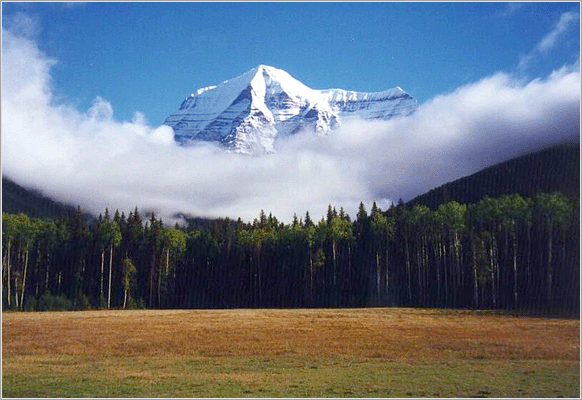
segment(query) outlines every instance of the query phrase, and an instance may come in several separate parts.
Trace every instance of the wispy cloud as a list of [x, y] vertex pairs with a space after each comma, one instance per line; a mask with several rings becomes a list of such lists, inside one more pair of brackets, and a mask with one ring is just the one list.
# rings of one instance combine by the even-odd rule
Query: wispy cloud
[[518, 67], [519, 71], [524, 71], [530, 64], [534, 58], [543, 55], [547, 55], [550, 51], [558, 42], [576, 21], [580, 21], [580, 14], [576, 12], [567, 12], [562, 14], [559, 20], [551, 31], [543, 37], [537, 45], [527, 54], [521, 57]]
[[79, 205], [90, 212], [99, 213], [107, 207], [128, 212], [137, 206], [143, 211], [154, 210], [166, 220], [177, 212], [210, 217], [229, 216], [252, 220], [263, 209], [286, 221], [309, 210], [315, 219], [325, 214], [328, 203], [343, 207], [354, 216], [360, 201], [368, 205], [377, 200], [384, 209], [390, 202], [413, 197], [439, 185], [517, 155], [567, 140], [579, 140], [580, 112], [580, 80], [579, 65], [564, 67], [545, 78], [524, 82], [502, 72], [429, 100], [414, 116], [385, 122], [353, 122], [322, 138], [306, 132], [278, 142], [278, 153], [260, 157], [226, 153], [209, 142], [186, 148], [175, 145], [171, 128], [149, 126], [138, 112], [131, 121], [117, 121], [110, 103], [99, 97], [87, 113], [65, 104], [55, 104], [50, 85], [50, 70], [54, 62], [39, 50], [34, 40], [3, 30], [2, 35], [2, 172], [23, 185], [38, 188], [60, 200]]
[[40, 23], [38, 18], [34, 17], [27, 13], [23, 12], [18, 12], [8, 18], [2, 20], [3, 28], [15, 34], [23, 37], [32, 38], [36, 37], [40, 31]]
[[498, 13], [498, 15], [504, 18], [508, 18], [514, 15], [519, 9], [524, 8], [522, 7], [526, 4], [522, 3], [511, 2], [509, 3], [505, 3], [505, 7], [501, 10]]
[[547, 34], [539, 43], [537, 46], [537, 50], [538, 50], [543, 54], [547, 54], [554, 46], [560, 37], [568, 30], [572, 23], [580, 19], [580, 14], [573, 12], [567, 12], [561, 15], [560, 19], [552, 31]]

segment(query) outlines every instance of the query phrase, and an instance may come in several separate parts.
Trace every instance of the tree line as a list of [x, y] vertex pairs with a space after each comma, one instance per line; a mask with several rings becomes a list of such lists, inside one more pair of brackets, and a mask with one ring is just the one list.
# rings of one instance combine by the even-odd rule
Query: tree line
[[484, 198], [475, 204], [463, 204], [453, 201], [441, 204], [435, 209], [422, 205], [408, 206], [401, 201], [384, 212], [374, 203], [369, 213], [362, 203], [354, 220], [343, 210], [330, 205], [326, 216], [317, 222], [311, 219], [309, 212], [287, 224], [262, 211], [252, 223], [222, 218], [203, 225], [169, 226], [152, 213], [142, 216], [136, 207], [128, 216], [117, 211], [113, 216], [107, 210], [94, 221], [87, 221], [79, 207], [71, 218], [31, 218], [24, 214], [2, 213], [2, 261], [3, 309], [24, 310], [110, 308], [319, 307], [405, 306], [509, 309], [560, 309], [578, 313], [580, 277], [579, 199], [556, 192], [527, 199], [518, 194]]

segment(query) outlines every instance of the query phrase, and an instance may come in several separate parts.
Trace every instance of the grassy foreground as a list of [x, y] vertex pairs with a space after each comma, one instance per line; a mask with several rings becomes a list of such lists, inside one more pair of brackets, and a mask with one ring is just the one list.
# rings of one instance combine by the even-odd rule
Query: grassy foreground
[[7, 313], [2, 314], [2, 397], [423, 397], [580, 397], [580, 320], [520, 317], [492, 313], [454, 310], [389, 308], [361, 309], [225, 310], [157, 310]]

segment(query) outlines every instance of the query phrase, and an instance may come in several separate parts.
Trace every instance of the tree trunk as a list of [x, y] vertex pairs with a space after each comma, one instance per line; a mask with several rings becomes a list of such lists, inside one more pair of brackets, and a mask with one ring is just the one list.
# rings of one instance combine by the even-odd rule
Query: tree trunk
[[458, 301], [459, 283], [458, 285], [459, 274], [457, 270], [456, 249], [456, 235], [452, 230], [449, 234], [449, 244], [450, 262], [451, 260], [450, 268], [452, 276], [451, 277], [451, 281], [453, 285], [453, 296], [452, 300], [454, 305], [457, 306]]
[[411, 279], [410, 261], [409, 248], [408, 240], [405, 236], [405, 247], [406, 259], [407, 281], [407, 290], [408, 302], [407, 306], [410, 306], [412, 301]]
[[[169, 245], [166, 251], [166, 261], [164, 270], [162, 274], [161, 273], [160, 286], [161, 286], [162, 279], [165, 285], [167, 285], [167, 284], [169, 273], [169, 264], [170, 252]], [[168, 293], [167, 286], [166, 286], [164, 290], [164, 294]], [[162, 304], [161, 300], [161, 296], [160, 299], [160, 305]], [[168, 306], [164, 303], [164, 307]], [[167, 296], [164, 297], [167, 298]]]
[[7, 246], [5, 258], [6, 262], [5, 262], [7, 273], [7, 304], [10, 309], [11, 303], [11, 259], [10, 255], [11, 251], [11, 240], [8, 240], [8, 246]]
[[436, 236], [433, 239], [433, 252], [435, 259], [435, 265], [437, 277], [437, 289], [436, 304], [441, 307], [442, 303], [442, 294], [441, 271], [441, 261], [440, 246], [440, 242]]
[[549, 234], [548, 241], [548, 248], [547, 271], [547, 301], [549, 306], [552, 300], [552, 282], [553, 276], [552, 261], [552, 257], [553, 227], [551, 221], [548, 221], [548, 230]]
[[388, 256], [388, 248], [386, 245], [385, 252], [384, 268], [383, 275], [383, 280], [382, 285], [381, 298], [382, 300], [380, 305], [384, 305], [387, 306], [388, 304], [388, 267], [389, 263]]
[[165, 274], [163, 275], [168, 276], [169, 274], [169, 268], [170, 250], [168, 246], [168, 249], [166, 251], [166, 265]]
[[158, 308], [161, 308], [161, 293], [162, 275], [162, 271], [164, 267], [163, 264], [163, 253], [159, 253], [159, 258], [160, 264], [158, 270], [157, 294], [157, 302]]
[[104, 248], [101, 252], [101, 256], [100, 275], [100, 303], [103, 298], [103, 290], [104, 270], [104, 258], [105, 250]]
[[49, 281], [51, 265], [50, 252], [47, 252], [47, 258], [45, 276], [45, 284], [44, 291], [48, 291], [49, 289]]
[[22, 283], [22, 289], [21, 294], [20, 305], [21, 311], [23, 308], [23, 304], [25, 292], [26, 284], [27, 272], [28, 266], [29, 252], [28, 245], [26, 245], [25, 252], [24, 270], [23, 274]]
[[492, 298], [493, 308], [496, 308], [496, 287], [495, 282], [496, 284], [495, 273], [494, 248], [494, 243], [493, 234], [490, 234], [490, 244], [489, 255], [490, 267], [492, 291]]
[[332, 245], [333, 263], [333, 275], [332, 286], [334, 289], [335, 291], [336, 283], [336, 242], [334, 238], [332, 241]]
[[310, 286], [309, 293], [310, 305], [313, 306], [314, 304], [314, 300], [313, 281], [313, 260], [312, 255], [310, 250]]
[[[21, 295], [19, 291], [19, 278], [21, 282], [22, 275], [21, 277], [21, 271], [14, 271], [14, 304], [16, 309], [20, 309], [20, 297]], [[21, 269], [22, 269], [24, 254], [23, 256], [22, 244], [19, 244], [17, 251], [17, 256], [16, 258], [18, 262]]]
[[110, 309], [111, 307], [111, 298], [112, 278], [112, 261], [113, 245], [111, 245], [110, 248], [110, 253], [109, 272], [108, 291], [108, 295], [107, 308]]
[[442, 266], [443, 271], [444, 291], [444, 303], [446, 306], [450, 306], [449, 301], [450, 297], [449, 282], [450, 278], [449, 277], [450, 273], [449, 268], [447, 265], [447, 255], [446, 246], [444, 242], [445, 240], [443, 235], [441, 246]]
[[458, 283], [459, 281], [459, 287], [463, 287], [465, 281], [464, 276], [465, 272], [462, 266], [462, 258], [463, 250], [462, 246], [461, 235], [457, 232], [455, 232], [455, 241], [457, 269], [458, 270], [459, 278]]
[[417, 238], [416, 243], [416, 258], [418, 275], [417, 280], [418, 280], [417, 295], [416, 305], [421, 305], [423, 300], [423, 296], [422, 271], [423, 267], [421, 238]]
[[151, 263], [149, 273], [149, 292], [148, 305], [149, 307], [153, 307], [155, 298], [154, 297], [155, 283], [154, 278], [155, 280], [155, 269], [156, 265], [155, 256], [155, 252], [152, 250], [150, 259]]
[[35, 297], [38, 298], [40, 289], [41, 281], [39, 278], [42, 274], [41, 273], [41, 253], [40, 246], [37, 246], [36, 255], [35, 271], [34, 275], [36, 278], [34, 282], [34, 284], [35, 290], [34, 288]]
[[376, 301], [377, 305], [379, 305], [380, 299], [380, 293], [381, 283], [380, 285], [381, 275], [380, 256], [378, 251], [376, 251]]
[[478, 273], [478, 269], [476, 246], [475, 241], [477, 240], [473, 232], [471, 235], [471, 246], [473, 266], [473, 270], [474, 292], [474, 302], [475, 308], [479, 308], [479, 290]]

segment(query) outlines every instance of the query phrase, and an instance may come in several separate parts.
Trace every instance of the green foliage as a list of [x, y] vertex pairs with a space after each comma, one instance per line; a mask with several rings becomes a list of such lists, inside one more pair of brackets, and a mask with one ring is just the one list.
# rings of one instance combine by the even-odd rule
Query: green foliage
[[[68, 220], [30, 218], [24, 214], [3, 213], [3, 289], [4, 309], [173, 307], [344, 306], [383, 305], [514, 308], [564, 307], [576, 310], [575, 300], [579, 291], [579, 230], [579, 200], [556, 193], [539, 195], [530, 200], [516, 193], [495, 198], [486, 196], [474, 205], [452, 201], [441, 204], [434, 210], [420, 204], [410, 207], [402, 202], [386, 211], [373, 204], [369, 214], [362, 202], [354, 220], [342, 209], [329, 205], [327, 215], [315, 225], [307, 212], [303, 221], [295, 216], [290, 224], [281, 223], [273, 214], [262, 211], [252, 224], [226, 218], [187, 227], [167, 226], [152, 213], [144, 223], [137, 208], [126, 217], [117, 211], [112, 219], [108, 209], [98, 220], [88, 224], [79, 208]], [[36, 293], [52, 293], [38, 298]]]
[[329, 229], [329, 233], [332, 238], [336, 240], [347, 239], [351, 238], [353, 233], [352, 232], [352, 225], [347, 218], [342, 218], [338, 216], [334, 216], [331, 220]]
[[563, 194], [556, 192], [555, 193], [549, 194], [544, 193], [540, 194], [534, 198], [534, 209], [539, 218], [543, 221], [549, 224], [555, 224], [561, 228], [565, 227], [571, 216], [570, 204]]
[[28, 297], [25, 302], [24, 306], [24, 310], [27, 311], [34, 311], [38, 310], [37, 301], [35, 297]]
[[122, 237], [120, 227], [116, 221], [105, 218], [100, 221], [97, 226], [97, 234], [98, 232], [100, 242], [103, 247], [117, 247], [121, 243]]
[[461, 204], [455, 201], [450, 202], [439, 205], [435, 213], [435, 218], [441, 225], [445, 229], [452, 231], [459, 232], [464, 230], [465, 226], [465, 218], [467, 210], [467, 206], [465, 204]]
[[145, 309], [146, 307], [146, 305], [143, 299], [138, 299], [130, 298], [128, 302], [128, 304], [127, 308], [132, 309]]
[[72, 310], [76, 308], [73, 302], [64, 295], [53, 295], [49, 293], [44, 293], [40, 298], [36, 307], [36, 310], [43, 311], [57, 310], [61, 311], [68, 310]]
[[77, 297], [74, 302], [74, 308], [80, 310], [87, 310], [92, 308], [91, 302], [87, 294], [82, 293], [77, 296]]
[[137, 271], [136, 267], [132, 261], [129, 257], [125, 257], [123, 261], [124, 261], [123, 287], [124, 290], [129, 290], [131, 287], [131, 280]]
[[162, 240], [163, 244], [169, 248], [171, 253], [179, 257], [180, 255], [184, 253], [186, 249], [186, 245], [187, 235], [184, 231], [176, 228], [172, 228], [164, 227], [161, 231], [160, 235]]

